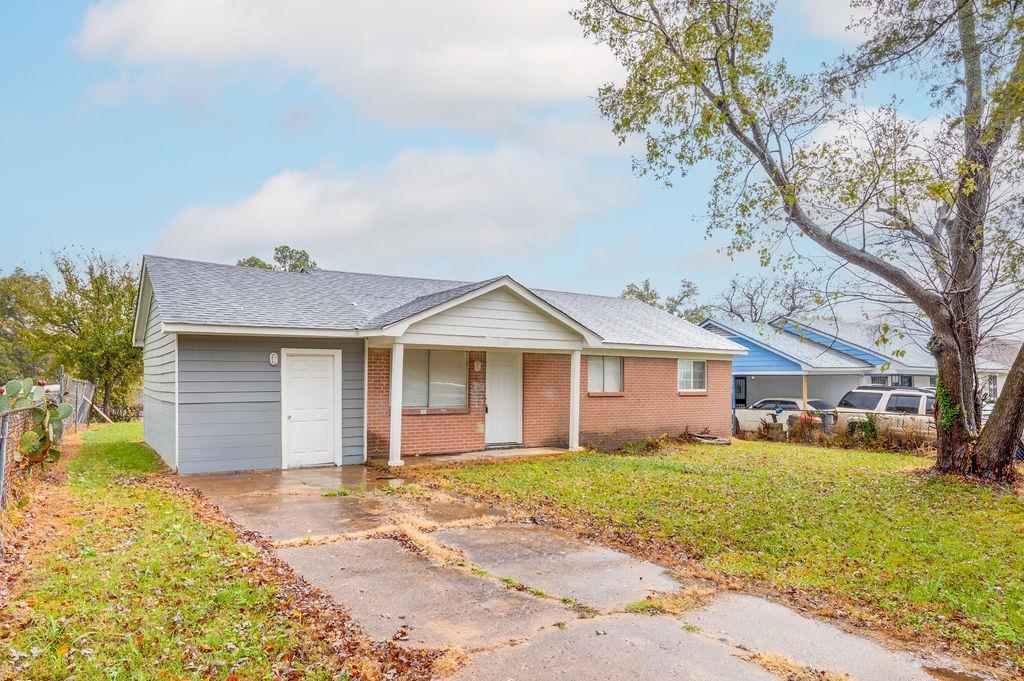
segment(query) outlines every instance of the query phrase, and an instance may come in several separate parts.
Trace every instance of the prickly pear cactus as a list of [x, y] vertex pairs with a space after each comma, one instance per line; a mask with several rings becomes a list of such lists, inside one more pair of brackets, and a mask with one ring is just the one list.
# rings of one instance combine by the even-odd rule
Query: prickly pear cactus
[[27, 467], [42, 463], [55, 461], [59, 457], [60, 451], [59, 440], [63, 422], [72, 414], [73, 410], [70, 404], [47, 403], [44, 387], [27, 379], [10, 381], [0, 389], [0, 413], [28, 407], [32, 407], [29, 413], [30, 425], [21, 437], [13, 457], [16, 464]]

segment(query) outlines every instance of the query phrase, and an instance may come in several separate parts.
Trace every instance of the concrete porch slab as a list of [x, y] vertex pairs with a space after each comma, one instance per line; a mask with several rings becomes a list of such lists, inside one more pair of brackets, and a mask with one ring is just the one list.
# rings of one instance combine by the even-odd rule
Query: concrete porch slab
[[437, 532], [433, 537], [443, 543], [466, 551], [472, 561], [496, 575], [512, 578], [530, 587], [538, 588], [552, 595], [573, 598], [579, 602], [604, 610], [619, 608], [654, 594], [676, 591], [682, 585], [667, 574], [664, 568], [611, 549], [587, 543], [563, 532], [529, 525], [511, 525], [489, 528], [464, 528]]
[[374, 497], [351, 497], [242, 495], [219, 498], [214, 496], [213, 501], [226, 513], [246, 529], [256, 531], [275, 541], [294, 539], [311, 535], [343, 534], [370, 530], [391, 522], [391, 510], [382, 499]]
[[200, 474], [181, 476], [182, 484], [194, 488], [215, 499], [246, 495], [277, 496], [281, 495], [298, 496], [320, 496], [325, 492], [343, 488], [355, 490], [362, 488], [370, 490], [379, 488], [400, 486], [404, 481], [383, 474], [378, 470], [359, 465], [348, 465], [238, 472], [234, 473]]
[[[403, 458], [404, 467], [414, 467], [458, 463], [535, 457], [570, 453], [568, 449], [545, 447], [528, 447], [526, 448], [510, 448], [492, 449], [470, 452], [450, 454], [438, 454], [407, 456]], [[379, 467], [387, 467], [388, 457], [370, 457], [370, 464]]]
[[499, 645], [528, 637], [577, 616], [559, 603], [504, 588], [495, 581], [441, 568], [390, 539], [371, 539], [316, 546], [282, 549], [277, 553], [308, 581], [343, 603], [371, 637], [380, 640], [390, 640], [403, 625], [409, 628], [407, 645], [417, 647], [443, 647], [451, 644], [467, 649]]
[[564, 679], [576, 681], [604, 681], [608, 679], [642, 679], [652, 681], [779, 681], [776, 677], [755, 664], [735, 656], [731, 648], [711, 639], [684, 630], [677, 620], [662, 616], [616, 615], [571, 621], [562, 629], [539, 634], [522, 645], [476, 654], [455, 677], [458, 681], [499, 681], [549, 679]]

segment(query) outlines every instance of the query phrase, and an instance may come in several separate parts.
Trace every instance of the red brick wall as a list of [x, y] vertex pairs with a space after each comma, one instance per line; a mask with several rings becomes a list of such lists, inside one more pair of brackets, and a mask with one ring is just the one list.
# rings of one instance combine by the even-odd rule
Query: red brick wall
[[623, 394], [614, 396], [590, 396], [587, 392], [587, 361], [584, 355], [581, 371], [580, 444], [599, 449], [612, 449], [628, 441], [661, 434], [678, 435], [687, 430], [696, 434], [708, 429], [712, 434], [727, 437], [731, 434], [731, 395], [732, 389], [731, 362], [727, 360], [708, 360], [707, 365], [707, 393], [680, 394], [677, 389], [677, 360], [673, 358], [623, 357]]
[[[587, 394], [587, 361], [584, 355], [581, 368], [580, 441], [581, 445], [610, 450], [627, 441], [660, 434], [678, 435], [687, 430], [698, 433], [708, 430], [715, 435], [731, 435], [731, 363], [726, 360], [709, 360], [707, 364], [708, 390], [700, 394], [680, 394], [677, 390], [677, 361], [673, 358], [624, 357], [623, 362], [623, 394], [614, 396], [592, 396]], [[568, 441], [570, 355], [523, 353], [523, 438], [525, 446], [566, 446]], [[470, 352], [469, 357], [469, 409], [462, 413], [426, 414], [404, 413], [403, 418], [402, 455], [472, 451], [484, 449], [486, 352]], [[390, 350], [368, 349], [367, 442], [369, 455], [387, 455], [390, 425], [389, 415]], [[473, 370], [478, 360], [480, 371]]]
[[568, 447], [570, 359], [569, 355], [523, 353], [523, 445], [529, 447]]
[[[483, 450], [484, 446], [486, 359], [486, 352], [470, 352], [468, 357], [469, 369], [469, 385], [468, 408], [464, 410], [443, 410], [414, 413], [420, 410], [405, 410], [402, 419], [402, 455], [449, 453]], [[390, 363], [391, 351], [387, 349], [368, 349], [367, 362], [367, 447], [369, 456], [388, 455], [390, 440]], [[481, 369], [474, 369], [477, 361]]]

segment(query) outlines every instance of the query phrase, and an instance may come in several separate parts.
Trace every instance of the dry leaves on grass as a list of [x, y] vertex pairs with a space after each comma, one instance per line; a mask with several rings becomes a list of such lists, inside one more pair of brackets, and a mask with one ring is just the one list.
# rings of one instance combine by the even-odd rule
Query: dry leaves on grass
[[323, 643], [329, 650], [350, 660], [349, 669], [353, 679], [397, 678], [414, 681], [439, 678], [433, 665], [448, 654], [448, 661], [439, 663], [443, 668], [453, 666], [455, 659], [446, 651], [404, 648], [390, 641], [373, 641], [363, 633], [360, 627], [342, 607], [330, 597], [304, 580], [285, 562], [277, 557], [270, 542], [257, 533], [244, 529], [225, 515], [218, 507], [208, 501], [198, 492], [164, 476], [156, 475], [140, 483], [162, 487], [188, 500], [199, 517], [229, 527], [240, 541], [255, 549], [258, 559], [248, 566], [248, 576], [261, 584], [272, 584], [280, 594], [280, 607], [289, 613], [291, 619], [313, 633], [314, 641]]
[[786, 681], [853, 681], [852, 677], [845, 673], [826, 670], [819, 670], [802, 665], [790, 659], [775, 653], [753, 654], [749, 659], [773, 674]]

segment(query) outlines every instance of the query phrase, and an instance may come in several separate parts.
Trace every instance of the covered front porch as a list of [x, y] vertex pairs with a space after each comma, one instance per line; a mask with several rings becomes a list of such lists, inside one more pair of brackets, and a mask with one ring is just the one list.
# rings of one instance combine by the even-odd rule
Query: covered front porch
[[388, 344], [376, 343], [367, 347], [367, 457], [395, 467], [404, 465], [410, 456], [430, 455], [430, 463], [545, 455], [579, 449], [580, 413], [581, 350], [554, 349], [435, 345], [396, 342]]

